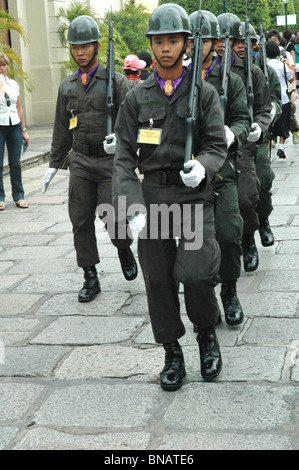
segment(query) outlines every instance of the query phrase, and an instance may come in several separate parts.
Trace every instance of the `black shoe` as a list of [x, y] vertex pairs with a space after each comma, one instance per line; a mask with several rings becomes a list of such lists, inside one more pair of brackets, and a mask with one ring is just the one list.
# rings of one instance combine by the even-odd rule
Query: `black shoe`
[[133, 280], [137, 277], [138, 271], [137, 264], [134, 256], [130, 248], [126, 248], [128, 249], [120, 249], [118, 250], [118, 254], [122, 269], [125, 279], [129, 281]]
[[204, 379], [211, 379], [216, 378], [219, 374], [222, 368], [222, 362], [219, 344], [217, 338], [214, 325], [204, 329], [199, 329], [197, 337], [197, 341], [199, 345], [201, 368], [201, 374]]
[[101, 292], [100, 284], [97, 275], [97, 271], [94, 269], [88, 268], [84, 268], [84, 275], [85, 281], [82, 289], [79, 291], [78, 296], [78, 301], [81, 303], [89, 302], [93, 300], [97, 294]]
[[259, 260], [257, 248], [255, 244], [254, 235], [244, 235], [242, 240], [243, 256], [244, 269], [246, 272], [250, 272], [254, 271], [258, 268], [259, 262]]
[[239, 325], [243, 322], [244, 314], [236, 292], [236, 281], [224, 281], [222, 284], [220, 296], [221, 296], [223, 306], [225, 314], [226, 323], [231, 326]]
[[273, 246], [275, 241], [273, 233], [270, 226], [268, 218], [264, 218], [266, 219], [260, 219], [260, 224], [259, 231], [262, 245], [266, 247]]
[[162, 389], [166, 391], [175, 391], [181, 388], [183, 379], [186, 375], [183, 353], [181, 348], [178, 342], [174, 340], [174, 342], [163, 344], [165, 351], [165, 365], [160, 375], [160, 384]]
[[278, 149], [277, 154], [278, 157], [281, 158], [286, 159], [286, 154], [285, 156], [284, 150], [280, 149]]

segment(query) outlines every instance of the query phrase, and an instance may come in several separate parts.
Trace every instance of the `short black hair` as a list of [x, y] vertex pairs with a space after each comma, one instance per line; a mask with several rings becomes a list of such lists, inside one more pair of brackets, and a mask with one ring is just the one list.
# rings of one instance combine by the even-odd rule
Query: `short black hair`
[[153, 61], [151, 55], [147, 51], [143, 51], [138, 54], [138, 58], [145, 61], [147, 65], [147, 67], [150, 67], [152, 65]]
[[280, 54], [280, 49], [278, 45], [275, 41], [267, 41], [266, 44], [266, 52], [267, 56], [269, 59], [273, 59], [279, 56]]
[[281, 36], [279, 32], [280, 31], [274, 30], [270, 30], [266, 35], [266, 40], [268, 41], [271, 37], [275, 36], [280, 40], [281, 40]]

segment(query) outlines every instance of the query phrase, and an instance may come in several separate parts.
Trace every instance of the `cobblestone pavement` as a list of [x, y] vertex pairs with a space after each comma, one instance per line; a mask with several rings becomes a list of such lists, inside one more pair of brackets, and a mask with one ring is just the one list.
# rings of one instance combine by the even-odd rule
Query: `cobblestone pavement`
[[[273, 167], [276, 174], [273, 189], [274, 210], [270, 219], [276, 240], [274, 247], [264, 248], [256, 235], [260, 258], [260, 268], [254, 273], [242, 273], [237, 287], [245, 315], [243, 324], [234, 328], [228, 327], [224, 320], [217, 328], [224, 364], [220, 376], [213, 382], [204, 382], [200, 374], [198, 349], [192, 327], [186, 316], [181, 290], [182, 316], [186, 325], [186, 333], [182, 340], [187, 372], [183, 387], [177, 392], [163, 392], [159, 385], [159, 373], [164, 363], [164, 349], [154, 342], [148, 317], [145, 290], [141, 272], [134, 282], [126, 282], [122, 275], [116, 251], [108, 239], [101, 222], [97, 221], [97, 233], [101, 262], [98, 266], [102, 292], [89, 304], [78, 304], [77, 294], [83, 283], [82, 271], [76, 265], [71, 229], [67, 209], [68, 172], [59, 171], [45, 195], [41, 194], [42, 180], [48, 164], [33, 167], [45, 157], [35, 159], [34, 140], [38, 148], [43, 130], [38, 128], [39, 133], [32, 131], [31, 149], [33, 160], [24, 163], [23, 179], [29, 210], [17, 209], [11, 200], [9, 177], [5, 177], [7, 204], [0, 218], [0, 449], [32, 449], [178, 450], [253, 449], [299, 450], [299, 301], [299, 147], [287, 142], [286, 160], [279, 160], [273, 150]], [[49, 140], [52, 134], [45, 130]], [[136, 240], [133, 246], [136, 255]]]

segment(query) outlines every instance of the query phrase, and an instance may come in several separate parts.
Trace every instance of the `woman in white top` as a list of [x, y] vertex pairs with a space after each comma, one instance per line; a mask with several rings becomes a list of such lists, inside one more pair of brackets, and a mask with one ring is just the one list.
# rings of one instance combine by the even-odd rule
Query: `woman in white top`
[[3, 182], [3, 171], [4, 153], [5, 143], [8, 151], [8, 158], [10, 169], [10, 177], [12, 189], [12, 197], [17, 207], [24, 208], [28, 208], [28, 204], [24, 200], [24, 191], [22, 181], [22, 177], [20, 160], [22, 145], [28, 143], [29, 139], [25, 124], [24, 112], [20, 101], [19, 90], [19, 85], [15, 80], [9, 79], [7, 75], [9, 62], [8, 58], [5, 53], [0, 52], [0, 210], [5, 210], [5, 194]]
[[293, 75], [293, 71], [288, 67], [286, 59], [279, 60], [280, 56], [280, 50], [278, 44], [274, 41], [268, 41], [266, 44], [267, 64], [276, 71], [278, 77], [280, 82], [281, 91], [282, 111], [281, 115], [274, 124], [271, 133], [275, 136], [280, 136], [280, 141], [277, 154], [279, 158], [286, 158], [284, 151], [284, 145], [285, 141], [289, 136], [291, 113], [291, 104], [287, 93], [288, 85], [288, 81], [292, 79]]

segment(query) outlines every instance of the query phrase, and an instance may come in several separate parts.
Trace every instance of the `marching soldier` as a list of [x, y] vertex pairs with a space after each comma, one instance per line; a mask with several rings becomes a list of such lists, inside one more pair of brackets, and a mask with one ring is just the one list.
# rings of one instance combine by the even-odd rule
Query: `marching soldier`
[[[191, 322], [199, 327], [197, 338], [199, 346], [202, 378], [209, 379], [217, 377], [221, 370], [222, 364], [220, 349], [215, 330], [219, 309], [214, 289], [220, 261], [220, 251], [215, 236], [213, 208], [214, 203], [211, 182], [214, 175], [224, 163], [227, 153], [225, 136], [218, 95], [214, 87], [203, 81], [200, 93], [200, 114], [195, 127], [195, 158], [184, 163], [187, 128], [186, 120], [192, 74], [191, 70], [183, 67], [183, 57], [190, 44], [189, 38], [191, 34], [189, 18], [185, 10], [177, 4], [162, 4], [151, 14], [148, 24], [147, 35], [150, 39], [151, 49], [157, 61], [157, 72], [127, 94], [120, 108], [116, 124], [117, 147], [114, 164], [113, 193], [115, 208], [119, 196], [126, 195], [128, 208], [137, 203], [142, 210], [130, 219], [130, 226], [140, 231], [147, 220], [146, 226], [140, 233], [138, 244], [139, 258], [146, 286], [149, 310], [154, 336], [157, 343], [162, 343], [165, 350], [165, 365], [160, 375], [161, 389], [170, 391], [179, 389], [186, 374], [183, 353], [178, 341], [185, 333], [185, 328], [180, 316], [178, 290], [180, 281], [184, 286], [184, 295], [187, 314]], [[177, 244], [174, 238], [174, 229], [178, 222], [176, 217], [168, 217], [169, 233], [164, 237], [162, 225], [165, 220], [157, 222], [157, 238], [150, 235], [155, 223], [153, 214], [155, 207], [162, 205], [168, 209], [174, 206], [190, 210], [187, 222], [197, 231], [201, 224], [197, 217], [197, 209], [203, 207], [203, 238], [201, 248], [193, 246], [189, 249], [184, 230], [187, 221], [180, 218], [181, 237]], [[135, 172], [136, 166], [144, 176], [142, 184]]]
[[[68, 40], [73, 58], [79, 67], [77, 71], [63, 80], [60, 85], [58, 95], [49, 166], [44, 178], [43, 193], [47, 190], [49, 184], [59, 169], [63, 169], [68, 165], [70, 170], [69, 191], [69, 215], [73, 226], [74, 242], [78, 265], [84, 269], [84, 284], [78, 295], [79, 302], [90, 302], [101, 290], [95, 267], [99, 260], [94, 224], [96, 209], [102, 203], [111, 203], [113, 159], [115, 148], [115, 138], [113, 133], [106, 138], [106, 70], [103, 65], [98, 62], [98, 54], [101, 36], [99, 28], [95, 20], [88, 16], [80, 16], [73, 20], [68, 30]], [[135, 279], [137, 275], [137, 265], [130, 247], [132, 241], [129, 237], [124, 240], [111, 240], [118, 249], [118, 254], [124, 275], [127, 280]], [[115, 107], [114, 122], [120, 104], [131, 86], [125, 76], [115, 73]]]
[[[266, 247], [272, 246], [275, 241], [274, 235], [271, 229], [269, 221], [269, 217], [273, 209], [272, 200], [272, 183], [275, 177], [275, 174], [272, 168], [269, 156], [269, 152], [271, 148], [270, 143], [271, 136], [269, 130], [265, 134], [263, 142], [257, 147], [256, 170], [258, 178], [260, 182], [259, 202], [256, 210], [259, 220], [259, 232], [262, 245]], [[263, 70], [264, 65], [261, 61], [261, 56], [263, 52], [260, 45], [260, 53], [253, 58], [254, 63], [260, 68], [268, 79], [268, 85], [271, 97], [271, 102], [272, 108], [271, 112], [272, 120], [271, 125], [278, 119], [282, 111], [281, 92], [280, 81], [274, 69], [266, 65], [266, 71]], [[257, 41], [256, 33], [252, 25], [249, 25], [250, 29], [252, 48], [256, 45]], [[264, 50], [265, 58], [265, 62], [267, 61], [266, 50]]]
[[[255, 242], [254, 235], [255, 231], [259, 229], [259, 219], [256, 210], [259, 200], [260, 183], [257, 177], [255, 163], [257, 155], [257, 146], [262, 142], [272, 120], [271, 112], [272, 108], [270, 95], [265, 78], [262, 72], [256, 65], [245, 63], [245, 37], [244, 30], [242, 30], [242, 39], [237, 39], [234, 45], [235, 59], [232, 65], [232, 71], [239, 75], [246, 86], [247, 72], [247, 65], [251, 65], [252, 72], [253, 112], [253, 120], [247, 142], [242, 146], [241, 155], [237, 160], [238, 180], [238, 189], [240, 210], [244, 222], [242, 243], [244, 270], [247, 272], [255, 271], [258, 267], [259, 261], [257, 248]], [[237, 16], [235, 21], [239, 20], [239, 27], [243, 27]], [[250, 51], [250, 61], [252, 58], [251, 49]], [[218, 20], [220, 23], [220, 16]]]
[[[221, 297], [227, 324], [233, 326], [242, 323], [244, 315], [241, 305], [237, 296], [236, 284], [241, 272], [241, 244], [243, 223], [239, 208], [235, 165], [236, 151], [245, 143], [250, 131], [250, 117], [247, 106], [247, 98], [244, 85], [240, 77], [233, 73], [229, 73], [227, 78], [228, 82], [225, 111], [225, 127], [228, 151], [225, 163], [215, 176], [215, 192], [216, 196], [215, 209], [215, 219], [216, 237], [221, 249], [221, 262], [219, 272], [219, 277], [222, 284], [221, 291]], [[216, 16], [210, 12], [204, 10], [200, 12], [203, 16], [202, 36], [203, 40], [203, 61], [204, 79], [215, 87], [219, 95], [222, 84], [221, 70], [213, 61], [214, 46], [219, 42], [221, 49], [223, 42], [220, 38], [224, 37], [226, 26], [220, 30]], [[194, 32], [198, 12], [194, 12], [189, 17]], [[233, 23], [230, 27], [230, 39], [236, 35]], [[221, 60], [221, 55], [217, 57]]]

